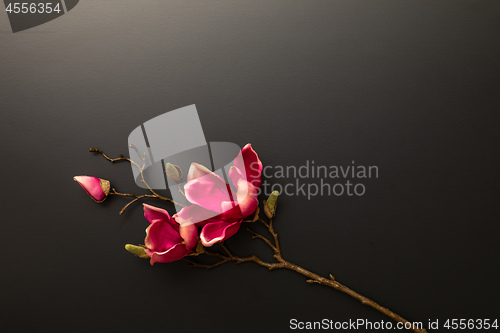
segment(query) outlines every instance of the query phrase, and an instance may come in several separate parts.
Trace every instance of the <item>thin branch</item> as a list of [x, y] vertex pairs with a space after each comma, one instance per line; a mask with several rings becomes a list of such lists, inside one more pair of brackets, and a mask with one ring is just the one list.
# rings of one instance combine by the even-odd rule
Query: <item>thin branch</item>
[[269, 221], [269, 227], [268, 229], [271, 235], [273, 236], [276, 249], [277, 249], [275, 256], [275, 258], [279, 261], [283, 260], [282, 259], [282, 254], [278, 238], [278, 234], [275, 231], [273, 225], [273, 221], [271, 218]]
[[260, 222], [268, 229], [269, 229], [269, 224], [263, 219], [259, 217], [258, 220]]
[[120, 215], [124, 213], [126, 209], [134, 203], [136, 202], [142, 198], [144, 197], [142, 196], [139, 197], [134, 199], [129, 202], [121, 209], [119, 213]]
[[143, 165], [141, 166], [137, 163], [129, 158], [128, 158], [121, 154], [120, 153], [118, 158], [111, 158], [105, 154], [102, 150], [95, 148], [90, 148], [90, 152], [95, 152], [99, 153], [109, 161], [113, 163], [119, 161], [127, 161], [137, 167], [140, 173], [141, 178], [141, 182], [145, 185], [152, 194], [161, 199], [164, 200], [174, 202], [170, 199], [162, 196], [155, 192], [148, 184], [145, 180], [144, 177], [143, 170], [144, 172], [145, 162], [145, 158], [142, 158], [140, 154], [139, 155], [143, 162]]
[[271, 247], [276, 253], [277, 249], [271, 242], [271, 241], [262, 235], [256, 232], [249, 228], [247, 228], [247, 232], [248, 231], [253, 234], [252, 238], [254, 239], [257, 238], [262, 240], [270, 247]]
[[221, 247], [230, 258], [232, 255], [231, 251], [228, 248], [222, 241], [221, 243], [219, 243]]
[[370, 299], [356, 292], [344, 285], [336, 281], [332, 275], [329, 275], [330, 279], [324, 278], [301, 267], [291, 263], [285, 261], [285, 268], [299, 273], [311, 279], [306, 280], [309, 283], [315, 283], [331, 287], [337, 290], [347, 294], [352, 297], [358, 300], [363, 304], [371, 307], [384, 314], [397, 322], [401, 322], [405, 324], [410, 324], [413, 331], [417, 333], [428, 333], [424, 328], [420, 329], [414, 324], [409, 322], [405, 319], [397, 314], [382, 306]]
[[133, 197], [134, 199], [125, 205], [122, 209], [119, 214], [123, 214], [128, 207], [141, 199], [146, 198], [156, 198], [161, 200], [170, 202], [180, 206], [184, 207], [185, 205], [179, 203], [169, 198], [163, 196], [154, 191], [145, 180], [143, 171], [145, 166], [145, 156], [142, 156], [135, 147], [133, 147], [143, 162], [143, 165], [141, 166], [137, 163], [121, 154], [116, 158], [111, 158], [107, 155], [101, 150], [96, 148], [89, 148], [90, 152], [94, 152], [99, 153], [107, 160], [113, 163], [121, 161], [126, 161], [137, 167], [140, 173], [141, 181], [148, 189], [151, 194], [137, 195], [125, 193], [120, 193], [113, 189], [113, 192], [109, 193], [111, 194], [120, 196]]
[[104, 152], [99, 149], [95, 148], [90, 148], [89, 151], [92, 152], [96, 152], [100, 153], [103, 157], [112, 163], [120, 161], [127, 161], [130, 160], [121, 154], [120, 154], [118, 158], [111, 158], [104, 153]]
[[262, 223], [267, 226], [268, 230], [273, 237], [275, 242], [274, 245], [265, 237], [248, 228], [255, 238], [261, 239], [275, 251], [275, 259], [278, 261], [271, 263], [262, 261], [260, 258], [254, 255], [246, 257], [241, 257], [233, 255], [225, 245], [221, 243], [221, 247], [226, 251], [226, 255], [216, 252], [205, 251], [204, 254], [217, 257], [221, 260], [212, 265], [195, 264], [196, 267], [212, 268], [228, 262], [234, 262], [237, 264], [247, 262], [253, 262], [270, 270], [277, 269], [287, 269], [298, 273], [308, 278], [306, 282], [312, 284], [319, 284], [333, 288], [350, 296], [358, 300], [363, 304], [371, 307], [384, 314], [394, 320], [411, 326], [411, 330], [417, 333], [428, 333], [424, 328], [420, 329], [415, 325], [397, 314], [366, 297], [356, 292], [337, 281], [330, 273], [328, 279], [287, 261], [282, 258], [277, 235], [272, 224], [272, 220], [268, 223], [262, 219], [258, 218]]
[[275, 252], [274, 257], [280, 262], [283, 260], [280, 246], [278, 238], [278, 234], [275, 232], [272, 219], [269, 220], [269, 223], [267, 222], [263, 219], [259, 217], [258, 220], [260, 222], [266, 227], [273, 238], [274, 242], [274, 244], [271, 243], [268, 239], [261, 235], [260, 236], [255, 236], [255, 232], [251, 231], [253, 233], [254, 233], [255, 238], [259, 238], [265, 241], [273, 250]]
[[177, 184], [178, 186], [179, 191], [184, 197], [185, 198], [187, 199], [185, 193], [183, 192], [180, 184]]
[[375, 309], [396, 321], [404, 323], [408, 323], [412, 325], [412, 330], [417, 333], [427, 333], [426, 329], [420, 329], [402, 317], [364, 296], [356, 292], [344, 285], [334, 280], [333, 276], [330, 273], [330, 279], [325, 278], [320, 276], [297, 265], [291, 263], [282, 259], [281, 262], [270, 263], [262, 261], [261, 259], [254, 255], [247, 257], [239, 257], [231, 254], [226, 256], [219, 253], [205, 251], [204, 253], [211, 256], [215, 256], [221, 258], [220, 261], [212, 265], [206, 265], [195, 263], [194, 267], [212, 268], [231, 261], [236, 263], [253, 262], [270, 270], [274, 269], [283, 268], [296, 272], [309, 278], [306, 282], [313, 284], [318, 284], [328, 286], [347, 294], [352, 297], [358, 300], [363, 304], [371, 307]]
[[254, 255], [246, 257], [241, 257], [233, 255], [227, 248], [221, 244], [226, 251], [227, 249], [228, 254], [224, 255], [217, 252], [204, 251], [204, 253], [210, 256], [214, 256], [222, 259], [223, 263], [230, 262], [234, 262], [238, 264], [246, 262], [253, 262], [259, 265], [267, 268], [271, 270], [278, 268], [284, 268], [284, 265], [281, 263], [270, 263], [262, 261], [261, 259]]
[[222, 259], [226, 259], [230, 257], [228, 256], [226, 256], [221, 254], [217, 252], [211, 252], [206, 250], [202, 253], [210, 256], [213, 256], [218, 257]]
[[126, 193], [122, 193], [118, 192], [113, 188], [112, 187], [110, 194], [110, 195], [114, 195], [128, 197], [133, 197], [134, 199], [132, 200], [123, 207], [119, 213], [120, 215], [124, 213], [126, 209], [134, 203], [144, 198], [158, 198], [154, 195], [150, 194], [137, 195]]

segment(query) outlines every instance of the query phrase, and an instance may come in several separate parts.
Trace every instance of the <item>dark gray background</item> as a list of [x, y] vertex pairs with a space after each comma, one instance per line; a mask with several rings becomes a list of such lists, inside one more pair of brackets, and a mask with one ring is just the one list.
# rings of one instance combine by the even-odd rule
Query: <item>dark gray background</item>
[[[112, 155], [126, 153], [128, 133], [145, 120], [182, 106], [196, 103], [208, 141], [251, 142], [266, 165], [301, 165], [308, 159], [320, 164], [347, 164], [351, 162], [380, 166], [380, 179], [367, 182], [367, 194], [362, 197], [317, 197], [309, 201], [302, 197], [282, 197], [276, 222], [286, 259], [322, 274], [332, 273], [342, 282], [411, 320], [458, 318], [498, 318], [499, 207], [498, 146], [499, 141], [500, 9], [499, 1], [129, 1], [82, 1], [69, 14], [34, 29], [12, 34], [4, 11], [0, 16], [1, 204], [1, 324], [9, 331], [271, 332], [287, 331], [290, 318], [309, 321], [327, 318], [340, 321], [362, 318], [374, 321], [388, 319], [349, 297], [322, 286], [308, 285], [302, 277], [289, 271], [268, 271], [252, 264], [226, 265], [213, 271], [189, 268], [182, 262], [152, 266], [124, 251], [124, 243], [142, 243], [147, 223], [138, 204], [121, 217], [117, 213], [126, 201], [118, 197], [97, 206], [71, 178], [82, 173], [107, 178], [121, 190], [138, 192], [127, 164], [112, 165], [87, 150], [97, 146]], [[242, 232], [228, 242], [236, 253], [270, 255], [264, 245]]]

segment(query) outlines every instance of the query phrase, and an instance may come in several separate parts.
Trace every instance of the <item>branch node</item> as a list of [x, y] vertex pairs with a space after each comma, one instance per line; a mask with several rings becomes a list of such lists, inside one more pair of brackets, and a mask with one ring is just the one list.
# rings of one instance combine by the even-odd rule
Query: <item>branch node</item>
[[[184, 207], [185, 205], [176, 202], [169, 198], [162, 196], [156, 192], [149, 186], [145, 180], [143, 172], [145, 165], [141, 166], [129, 158], [120, 153], [118, 158], [111, 158], [105, 154], [102, 150], [95, 148], [89, 148], [89, 152], [95, 152], [99, 153], [107, 160], [112, 163], [122, 161], [127, 161], [133, 165], [138, 168], [141, 177], [141, 181], [149, 190], [150, 194], [137, 195], [124, 193], [119, 193], [113, 188], [111, 193], [116, 195], [132, 197], [135, 198], [130, 202], [123, 207], [119, 214], [123, 214], [123, 213], [130, 205], [139, 200], [143, 198], [155, 198], [173, 203], [180, 206]], [[136, 149], [135, 147], [132, 148]], [[138, 153], [141, 158], [140, 154]]]

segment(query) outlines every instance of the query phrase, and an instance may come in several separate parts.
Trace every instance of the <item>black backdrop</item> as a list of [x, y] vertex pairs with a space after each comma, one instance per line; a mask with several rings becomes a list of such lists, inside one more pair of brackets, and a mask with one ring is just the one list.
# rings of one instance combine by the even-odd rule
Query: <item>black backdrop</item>
[[[139, 204], [120, 217], [117, 213], [126, 201], [114, 197], [101, 205], [94, 204], [71, 178], [84, 173], [109, 179], [124, 191], [136, 191], [128, 164], [112, 165], [87, 150], [97, 146], [111, 155], [127, 152], [127, 136], [133, 128], [158, 114], [196, 103], [208, 141], [251, 142], [265, 165], [302, 165], [307, 159], [319, 164], [347, 165], [352, 162], [379, 166], [379, 179], [367, 181], [367, 193], [361, 197], [281, 197], [277, 222], [285, 258], [321, 274], [333, 273], [339, 280], [413, 321], [455, 318], [498, 318], [499, 198], [498, 174], [500, 46], [498, 42], [500, 3], [493, 1], [192, 1], [83, 1], [65, 16], [36, 28], [12, 34], [5, 13], [0, 15], [1, 192], [1, 324], [9, 331], [127, 331], [226, 332], [287, 331], [291, 317], [303, 321], [365, 319], [377, 322], [388, 318], [329, 288], [305, 283], [305, 279], [289, 271], [270, 271], [252, 264], [224, 265], [212, 271], [190, 268], [183, 262], [152, 266], [124, 251], [124, 243], [142, 243], [146, 224]], [[271, 257], [265, 246], [242, 231], [228, 242], [235, 252]]]

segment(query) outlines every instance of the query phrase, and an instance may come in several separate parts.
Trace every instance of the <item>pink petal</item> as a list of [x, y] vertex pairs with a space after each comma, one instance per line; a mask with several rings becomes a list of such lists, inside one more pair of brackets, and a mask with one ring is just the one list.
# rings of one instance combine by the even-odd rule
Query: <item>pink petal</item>
[[234, 235], [238, 230], [241, 224], [241, 220], [233, 223], [219, 222], [214, 222], [206, 224], [201, 231], [200, 238], [204, 246], [209, 247], [218, 242], [224, 241], [226, 239]]
[[178, 230], [178, 225], [175, 221], [169, 214], [166, 210], [146, 204], [143, 204], [144, 214], [145, 218], [151, 223], [152, 223], [157, 220], [160, 220], [168, 222], [173, 226], [175, 230]]
[[254, 213], [259, 203], [257, 197], [258, 193], [258, 189], [250, 183], [243, 179], [239, 179], [238, 186], [236, 197], [237, 202], [231, 202], [229, 201], [223, 202], [221, 206], [223, 211], [222, 216], [222, 220], [228, 222], [235, 221], [248, 216]]
[[102, 189], [101, 187], [100, 180], [99, 178], [88, 176], [76, 176], [75, 175], [74, 180], [78, 182], [87, 193], [90, 196], [96, 201], [99, 202], [103, 201], [105, 199], [106, 195]]
[[209, 175], [207, 176], [213, 175], [218, 176], [204, 166], [200, 164], [193, 162], [193, 164], [192, 162], [188, 171], [187, 180], [188, 182], [195, 179]]
[[238, 184], [237, 186], [239, 180], [244, 178], [244, 176], [238, 168], [234, 166], [233, 166], [229, 169], [228, 176], [235, 188], [237, 188]]
[[261, 175], [263, 167], [261, 162], [256, 152], [252, 148], [251, 144], [246, 144], [243, 148], [234, 161], [234, 166], [238, 168], [241, 171], [245, 170], [247, 181], [251, 182], [255, 187], [260, 188], [261, 184]]
[[183, 207], [180, 212], [174, 215], [175, 220], [182, 226], [186, 225], [191, 224], [203, 225], [210, 222], [220, 221], [220, 216], [216, 212], [209, 210], [197, 205], [190, 205], [192, 206]]
[[151, 256], [150, 263], [152, 266], [156, 262], [162, 263], [166, 263], [178, 260], [182, 258], [192, 252], [186, 248], [184, 244], [178, 243], [173, 246], [167, 250], [163, 252], [157, 252], [146, 249], [145, 250], [148, 255]]
[[229, 223], [240, 220], [244, 217], [238, 205], [233, 201], [227, 201], [222, 203], [223, 212], [221, 215], [221, 220], [227, 223]]
[[189, 250], [194, 250], [198, 242], [198, 229], [196, 225], [194, 224], [188, 224], [184, 226], [181, 226], [179, 231], [180, 235], [184, 241], [185, 243], [185, 247]]
[[258, 188], [251, 183], [241, 179], [238, 183], [237, 190], [237, 194], [236, 194], [238, 205], [242, 213], [243, 217], [248, 216], [255, 212], [258, 205]]
[[155, 220], [150, 224], [146, 230], [146, 234], [145, 243], [146, 247], [151, 250], [157, 252], [163, 252], [171, 248], [177, 243], [181, 243], [183, 240], [178, 231], [169, 223], [165, 221], [159, 220]]
[[196, 204], [206, 209], [211, 210], [219, 214], [221, 213], [221, 202], [230, 200], [229, 193], [225, 182], [221, 180], [219, 181], [215, 179], [218, 179], [207, 175], [193, 180], [185, 184], [184, 188], [186, 197], [191, 203]]
[[208, 182], [212, 182], [221, 188], [224, 188], [226, 185], [225, 181], [221, 177], [204, 166], [200, 164], [196, 163], [192, 163], [188, 172], [187, 181], [188, 183], [196, 179]]

